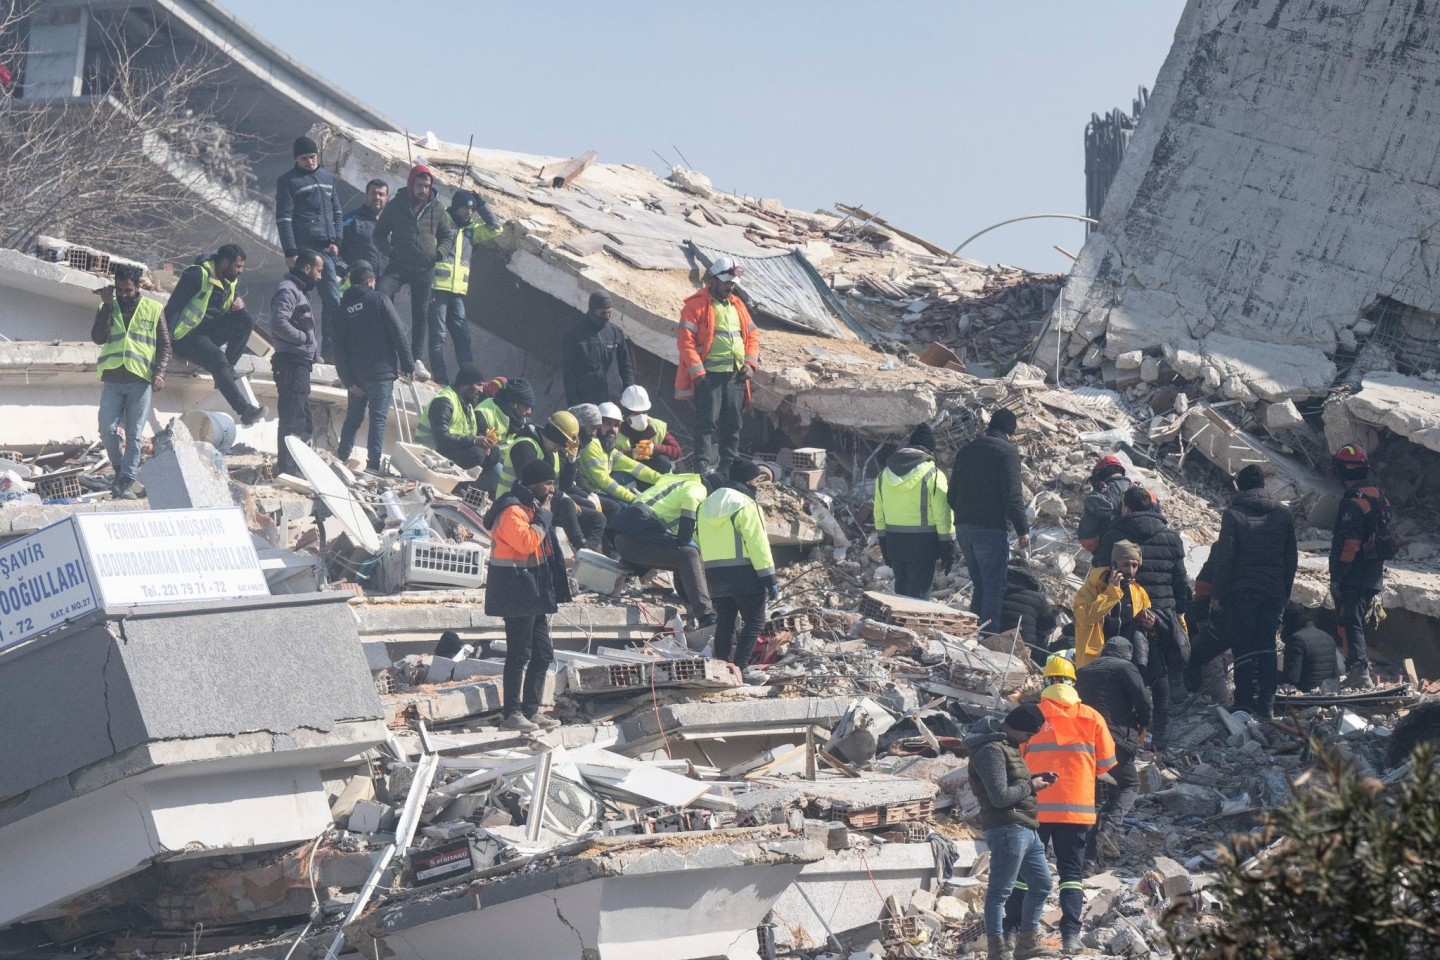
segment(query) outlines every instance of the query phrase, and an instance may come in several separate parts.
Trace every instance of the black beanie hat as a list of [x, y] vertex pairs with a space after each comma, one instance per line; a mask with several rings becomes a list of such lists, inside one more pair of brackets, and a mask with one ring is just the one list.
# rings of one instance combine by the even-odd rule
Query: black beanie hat
[[595, 312], [596, 310], [609, 308], [613, 308], [613, 298], [607, 291], [599, 290], [591, 293], [589, 297], [588, 306], [588, 312]]
[[1250, 464], [1240, 470], [1236, 477], [1236, 486], [1238, 491], [1246, 491], [1261, 488], [1265, 483], [1265, 476], [1259, 464]]
[[1012, 709], [1005, 718], [1002, 724], [1018, 731], [1034, 734], [1039, 732], [1045, 724], [1045, 717], [1040, 707], [1032, 703], [1025, 703]]
[[526, 486], [547, 481], [556, 481], [556, 475], [553, 465], [547, 460], [535, 460], [526, 465], [521, 472], [521, 483]]
[[458, 386], [466, 386], [483, 384], [485, 380], [484, 376], [479, 366], [473, 363], [464, 363], [459, 366], [452, 380], [452, 384]]
[[294, 141], [293, 150], [293, 156], [297, 158], [303, 155], [310, 154], [317, 154], [319, 151], [316, 142], [308, 136], [301, 136]]
[[1001, 431], [1008, 436], [1016, 433], [1018, 425], [1015, 414], [1007, 408], [1001, 408], [996, 410], [991, 414], [988, 425], [988, 429]]
[[498, 403], [519, 404], [533, 407], [537, 399], [533, 389], [526, 379], [520, 378], [508, 379], [503, 388], [499, 392], [496, 398]]
[[927, 423], [920, 423], [912, 432], [907, 441], [907, 446], [914, 448], [922, 448], [934, 454], [936, 445], [936, 439], [932, 429]]
[[449, 210], [455, 210], [462, 206], [468, 206], [476, 209], [479, 205], [478, 195], [473, 191], [463, 189], [455, 192], [449, 205]]
[[731, 462], [728, 471], [728, 477], [730, 481], [735, 482], [749, 484], [765, 472], [759, 464], [752, 460], [746, 459], [737, 459]]

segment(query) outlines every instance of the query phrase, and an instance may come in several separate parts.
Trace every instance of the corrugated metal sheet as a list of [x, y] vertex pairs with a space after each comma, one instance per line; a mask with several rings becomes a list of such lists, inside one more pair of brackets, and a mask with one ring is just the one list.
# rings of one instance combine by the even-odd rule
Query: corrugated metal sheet
[[797, 252], [765, 257], [747, 257], [693, 243], [708, 263], [721, 255], [727, 256], [744, 270], [740, 283], [746, 297], [760, 310], [782, 322], [832, 338], [842, 338], [845, 329], [836, 314], [831, 310], [811, 273]]

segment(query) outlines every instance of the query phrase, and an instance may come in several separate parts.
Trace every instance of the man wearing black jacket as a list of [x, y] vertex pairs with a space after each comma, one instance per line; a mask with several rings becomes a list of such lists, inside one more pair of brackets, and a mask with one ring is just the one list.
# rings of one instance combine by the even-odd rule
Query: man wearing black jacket
[[409, 286], [411, 311], [410, 350], [420, 370], [424, 370], [421, 360], [427, 353], [427, 324], [435, 264], [450, 260], [453, 252], [456, 234], [453, 220], [435, 195], [433, 173], [424, 164], [416, 164], [410, 169], [405, 190], [385, 205], [373, 233], [374, 242], [383, 250], [388, 250], [390, 259], [377, 284], [378, 291], [393, 302], [402, 286]]
[[1135, 581], [1146, 590], [1154, 609], [1184, 613], [1190, 601], [1191, 589], [1185, 565], [1185, 548], [1180, 534], [1169, 526], [1149, 491], [1139, 485], [1130, 485], [1121, 497], [1122, 515], [1103, 534], [1097, 556], [1109, 557], [1116, 542], [1127, 540], [1140, 546], [1143, 562]]
[[1075, 688], [1082, 702], [1096, 710], [1106, 721], [1116, 745], [1117, 766], [1109, 772], [1115, 781], [1114, 787], [1103, 790], [1104, 798], [1100, 811], [1100, 821], [1091, 837], [1089, 858], [1093, 858], [1098, 833], [1112, 833], [1129, 811], [1139, 793], [1139, 780], [1135, 758], [1152, 717], [1151, 695], [1138, 668], [1132, 661], [1132, 644], [1124, 637], [1113, 637], [1105, 643], [1100, 656], [1077, 671]]
[[249, 426], [261, 421], [269, 410], [263, 405], [250, 403], [234, 366], [245, 353], [254, 324], [237, 289], [246, 261], [245, 251], [237, 244], [224, 244], [213, 254], [203, 254], [184, 270], [164, 309], [165, 321], [170, 331], [175, 354], [211, 373], [217, 389], [240, 417], [243, 424]]
[[375, 270], [364, 260], [351, 265], [351, 284], [342, 301], [341, 319], [336, 340], [338, 373], [349, 394], [349, 402], [336, 451], [341, 460], [347, 460], [368, 407], [369, 418], [367, 473], [380, 473], [383, 443], [393, 398], [393, 385], [398, 376], [410, 376], [414, 370], [413, 360], [393, 305], [375, 289]]
[[388, 184], [383, 179], [372, 179], [367, 183], [364, 202], [347, 216], [342, 223], [341, 257], [347, 263], [364, 260], [371, 264], [379, 273], [383, 275], [389, 259], [379, 248], [374, 239], [375, 230], [380, 216], [388, 200]]
[[997, 632], [1001, 621], [1009, 552], [1007, 523], [1014, 528], [1021, 550], [1029, 546], [1029, 532], [1021, 481], [1021, 453], [1011, 439], [1018, 428], [1015, 413], [1001, 407], [991, 415], [986, 434], [964, 446], [956, 454], [947, 494], [956, 526], [956, 539], [964, 555], [972, 585], [971, 609], [979, 618], [983, 632]]
[[1013, 557], [1008, 567], [1005, 593], [1002, 601], [1001, 632], [1007, 632], [1019, 626], [1021, 641], [1027, 645], [1033, 662], [1043, 667], [1049, 656], [1045, 645], [1057, 622], [1056, 608], [1043, 583]]
[[276, 192], [276, 224], [287, 266], [294, 269], [299, 252], [306, 249], [316, 251], [324, 261], [322, 276], [318, 284], [322, 302], [322, 322], [319, 329], [320, 351], [328, 359], [333, 358], [333, 328], [340, 305], [339, 277], [335, 262], [343, 235], [343, 216], [333, 178], [328, 171], [320, 168], [317, 143], [306, 135], [295, 139], [293, 147], [295, 165], [278, 178]]
[[580, 322], [565, 336], [562, 348], [562, 368], [567, 407], [587, 403], [601, 404], [619, 395], [611, 392], [610, 371], [614, 367], [621, 382], [620, 391], [636, 383], [628, 340], [618, 326], [612, 322], [613, 299], [607, 291], [595, 291], [590, 295], [587, 312]]
[[1222, 515], [1219, 538], [1211, 549], [1212, 572], [1211, 608], [1223, 611], [1227, 642], [1235, 658], [1235, 707], [1265, 719], [1272, 716], [1277, 679], [1276, 636], [1284, 606], [1290, 595], [1299, 561], [1293, 519], [1289, 510], [1265, 490], [1265, 476], [1257, 464], [1243, 468], [1236, 478], [1237, 494]]
[[1300, 605], [1292, 601], [1287, 603], [1282, 618], [1282, 634], [1284, 638], [1284, 660], [1282, 678], [1285, 683], [1305, 692], [1315, 690], [1327, 681], [1338, 678], [1336, 641], [1329, 634], [1313, 625]]

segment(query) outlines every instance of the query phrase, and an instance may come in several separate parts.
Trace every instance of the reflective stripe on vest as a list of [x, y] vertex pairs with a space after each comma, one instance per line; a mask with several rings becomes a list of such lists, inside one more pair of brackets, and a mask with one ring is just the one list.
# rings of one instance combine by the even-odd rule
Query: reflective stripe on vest
[[[738, 528], [738, 521], [739, 511], [730, 515], [731, 529], [734, 540], [734, 558], [711, 560], [707, 559], [702, 563], [706, 567], [712, 567], [751, 566], [751, 560], [744, 555], [744, 545], [743, 538]], [[702, 548], [702, 557], [706, 553]]]
[[715, 372], [732, 372], [743, 366], [745, 358], [743, 332], [737, 308], [731, 303], [720, 304], [712, 301], [713, 337], [709, 350], [704, 358], [704, 370]]
[[97, 364], [97, 376], [109, 370], [122, 368], [146, 381], [150, 381], [156, 352], [157, 325], [163, 321], [163, 310], [157, 302], [141, 296], [127, 328], [119, 303], [112, 303], [111, 319], [107, 340], [101, 351]]
[[1096, 811], [1095, 805], [1052, 803], [1038, 802], [1037, 807], [1039, 813], [1070, 813], [1094, 815]]
[[[932, 462], [923, 467], [926, 471], [920, 482], [919, 491], [919, 525], [893, 524], [889, 519], [889, 513], [893, 508], [887, 505], [885, 533], [914, 533], [937, 532], [937, 528], [929, 519], [929, 498], [934, 475], [939, 468]], [[881, 480], [880, 490], [882, 495], [887, 488]], [[891, 503], [887, 497], [886, 504]], [[893, 492], [895, 488], [889, 488]]]
[[[537, 459], [543, 459], [545, 455], [542, 444], [533, 437], [529, 436], [517, 436], [505, 444], [502, 448], [501, 464], [499, 474], [499, 488], [502, 492], [515, 486], [518, 476], [515, 471], [513, 461], [513, 452], [520, 443], [528, 443], [536, 448]], [[550, 454], [551, 465], [558, 479], [560, 469], [558, 452]]]
[[452, 386], [447, 386], [422, 410], [415, 437], [419, 443], [436, 450], [431, 411], [435, 402], [441, 399], [448, 399], [452, 406], [452, 413], [450, 431], [453, 435], [472, 438], [477, 435], [477, 417], [474, 409], [462, 401]]
[[181, 340], [202, 321], [208, 309], [213, 292], [217, 289], [222, 290], [225, 295], [220, 312], [227, 312], [233, 304], [235, 293], [235, 284], [217, 280], [214, 270], [215, 259], [210, 257], [193, 266], [198, 266], [201, 272], [201, 281], [199, 291], [181, 310], [180, 318], [171, 331], [173, 340]]

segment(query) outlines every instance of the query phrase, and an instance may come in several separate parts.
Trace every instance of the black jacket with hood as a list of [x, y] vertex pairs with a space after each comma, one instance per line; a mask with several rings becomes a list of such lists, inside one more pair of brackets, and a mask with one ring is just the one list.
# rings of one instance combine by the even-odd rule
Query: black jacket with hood
[[395, 380], [400, 374], [410, 375], [414, 367], [409, 341], [392, 303], [376, 290], [361, 286], [351, 286], [342, 296], [340, 324], [336, 334], [337, 372], [345, 386], [364, 385], [381, 380]]
[[1293, 519], [1290, 510], [1262, 487], [1239, 492], [1222, 515], [1219, 538], [1210, 551], [1213, 597], [1223, 603], [1233, 593], [1243, 592], [1288, 599], [1292, 589], [1298, 562], [1298, 551]]
[[1129, 640], [1118, 637], [1106, 641], [1100, 656], [1077, 671], [1075, 688], [1083, 703], [1093, 708], [1104, 717], [1117, 744], [1123, 744], [1133, 753], [1137, 745], [1137, 730], [1150, 724], [1153, 710], [1150, 692], [1143, 679], [1140, 670], [1132, 661], [1132, 646]]
[[988, 717], [976, 723], [962, 744], [969, 758], [968, 773], [970, 786], [981, 808], [979, 818], [982, 827], [987, 829], [1008, 824], [1019, 824], [1038, 829], [1038, 805], [1031, 782], [1031, 773], [1018, 749], [1001, 730], [1001, 718]]
[[1092, 564], [1098, 566], [1109, 566], [1109, 556], [1100, 557], [1099, 552], [1101, 540], [1111, 525], [1121, 516], [1123, 496], [1133, 482], [1123, 472], [1108, 477], [1086, 495], [1082, 515], [1077, 528], [1077, 539], [1084, 548], [1092, 551]]
[[1097, 555], [1108, 567], [1114, 544], [1126, 539], [1140, 547], [1143, 560], [1135, 581], [1148, 592], [1152, 607], [1158, 610], [1173, 610], [1183, 613], [1191, 599], [1191, 588], [1185, 566], [1185, 548], [1179, 533], [1169, 526], [1157, 506], [1123, 516], [1113, 523], [1101, 538], [1101, 545]]
[[1032, 656], [1045, 657], [1037, 649], [1053, 630], [1057, 622], [1056, 608], [1040, 581], [1025, 569], [1012, 565], [1007, 572], [1006, 588], [1002, 606], [1001, 630], [1006, 632], [1019, 626], [1022, 641], [1031, 647]]
[[583, 403], [601, 403], [612, 399], [610, 372], [613, 366], [619, 377], [621, 390], [634, 384], [635, 378], [629, 342], [619, 326], [608, 319], [601, 325], [595, 316], [588, 313], [565, 335], [562, 346], [562, 373], [567, 405], [572, 406]]
[[1312, 625], [1307, 625], [1292, 632], [1288, 632], [1284, 644], [1284, 663], [1282, 678], [1284, 682], [1306, 692], [1316, 689], [1327, 680], [1337, 678], [1336, 643], [1330, 634]]
[[559, 604], [570, 601], [569, 582], [551, 513], [548, 509], [541, 508], [528, 488], [518, 483], [491, 506], [483, 520], [486, 530], [493, 529], [502, 512], [509, 507], [517, 504], [534, 511], [534, 521], [543, 525], [547, 544], [545, 562], [534, 568], [503, 566], [491, 563], [488, 568], [484, 607], [484, 614], [501, 618], [541, 616], [556, 613]]
[[1007, 523], [1013, 527], [1017, 536], [1027, 535], [1029, 531], [1022, 485], [1021, 456], [1018, 448], [1002, 430], [989, 430], [985, 435], [968, 443], [957, 452], [948, 486], [948, 499], [957, 525], [964, 525], [1006, 529]]

